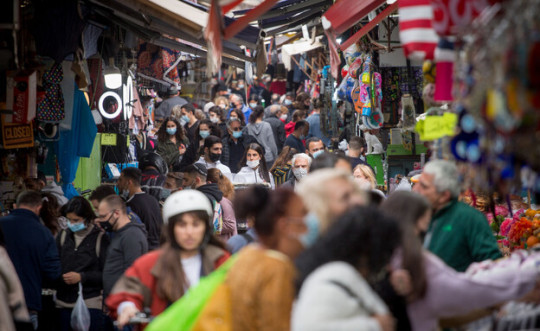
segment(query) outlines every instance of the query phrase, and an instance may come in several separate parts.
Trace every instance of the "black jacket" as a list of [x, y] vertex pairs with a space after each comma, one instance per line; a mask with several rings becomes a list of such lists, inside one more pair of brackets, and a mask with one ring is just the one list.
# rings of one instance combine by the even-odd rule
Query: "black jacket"
[[148, 242], [148, 249], [153, 250], [159, 248], [160, 237], [161, 235], [161, 230], [163, 223], [160, 205], [159, 202], [148, 194], [143, 192], [144, 193], [138, 193], [131, 197], [127, 202], [127, 204], [136, 215], [140, 218], [146, 229]]
[[141, 187], [142, 190], [150, 195], [159, 201], [162, 200], [165, 181], [166, 181], [166, 176], [161, 174], [158, 170], [154, 169], [147, 169], [142, 172]]
[[[222, 139], [223, 151], [222, 149], [221, 162], [230, 168], [232, 173], [238, 172], [239, 168], [240, 170], [239, 164], [242, 159], [231, 159], [230, 154], [230, 146], [235, 143], [230, 136], [226, 136], [226, 137]], [[238, 140], [238, 143], [243, 146], [244, 150], [252, 143], [258, 143], [255, 137], [244, 133]], [[263, 149], [263, 155], [264, 153], [264, 147]], [[236, 168], [236, 171], [232, 170]]]
[[[76, 249], [74, 234], [70, 229], [63, 230], [57, 235], [56, 242], [59, 252], [62, 269], [62, 274], [70, 272], [76, 272], [81, 274], [81, 281], [83, 288], [83, 297], [87, 299], [99, 296], [103, 288], [103, 282], [102, 273], [106, 258], [107, 249], [110, 242], [109, 237], [96, 226], [95, 225], [82, 241]], [[75, 303], [78, 296], [78, 284], [69, 285], [60, 279], [57, 289], [57, 298], [62, 301], [69, 303]], [[97, 255], [96, 245], [101, 232], [99, 258]], [[62, 237], [64, 237], [64, 241], [62, 245]]]
[[268, 122], [271, 125], [274, 136], [275, 142], [278, 150], [278, 154], [280, 153], [283, 148], [285, 141], [286, 138], [284, 124], [281, 120], [274, 115], [272, 115], [267, 118], [264, 121]]

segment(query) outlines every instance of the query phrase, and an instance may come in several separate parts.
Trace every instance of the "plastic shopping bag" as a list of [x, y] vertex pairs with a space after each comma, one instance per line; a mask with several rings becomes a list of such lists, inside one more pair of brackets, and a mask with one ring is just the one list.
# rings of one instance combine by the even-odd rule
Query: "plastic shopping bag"
[[90, 313], [84, 301], [82, 285], [79, 281], [79, 287], [78, 298], [72, 312], [71, 317], [71, 326], [74, 331], [88, 331], [90, 327]]

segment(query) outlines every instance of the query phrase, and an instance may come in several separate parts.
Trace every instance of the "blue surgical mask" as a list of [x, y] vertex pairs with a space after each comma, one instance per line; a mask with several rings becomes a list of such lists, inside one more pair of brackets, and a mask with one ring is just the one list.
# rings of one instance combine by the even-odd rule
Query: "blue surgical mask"
[[288, 99], [285, 99], [284, 101], [284, 105], [287, 106], [291, 105], [292, 103], [292, 101]]
[[86, 229], [86, 225], [84, 222], [78, 223], [74, 223], [76, 224], [71, 223], [71, 221], [68, 221], [68, 228], [74, 233], [78, 232], [82, 230]]
[[318, 151], [313, 153], [313, 157], [314, 159], [318, 157], [319, 156], [324, 153], [324, 150], [320, 150]]
[[311, 247], [317, 240], [319, 236], [319, 221], [317, 215], [312, 212], [306, 215], [305, 222], [307, 229], [307, 231], [299, 238], [305, 248]]
[[171, 190], [169, 189], [162, 188], [160, 194], [160, 200], [164, 201], [165, 200], [171, 195]]
[[200, 131], [199, 133], [201, 137], [201, 138], [205, 139], [206, 138], [210, 135], [210, 131], [204, 130], [206, 131]]
[[189, 116], [185, 115], [184, 114], [181, 118], [184, 122], [189, 123], [190, 121], [190, 120]]
[[243, 132], [241, 131], [234, 131], [232, 135], [234, 138], [238, 139], [242, 137]]
[[254, 109], [257, 105], [257, 103], [250, 103], [249, 105], [251, 109]]
[[166, 131], [169, 135], [174, 135], [176, 133], [177, 129], [176, 127], [172, 128], [167, 128]]

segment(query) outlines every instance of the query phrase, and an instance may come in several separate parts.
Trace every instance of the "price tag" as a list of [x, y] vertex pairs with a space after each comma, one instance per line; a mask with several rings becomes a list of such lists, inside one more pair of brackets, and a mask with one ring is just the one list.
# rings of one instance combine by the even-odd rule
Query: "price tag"
[[106, 146], [116, 146], [117, 144], [117, 135], [113, 133], [102, 133], [101, 136], [101, 145]]

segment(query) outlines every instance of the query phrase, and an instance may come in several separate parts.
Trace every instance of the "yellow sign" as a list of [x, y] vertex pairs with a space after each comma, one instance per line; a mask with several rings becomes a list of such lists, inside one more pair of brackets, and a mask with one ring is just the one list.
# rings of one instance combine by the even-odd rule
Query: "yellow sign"
[[457, 124], [458, 118], [456, 114], [452, 113], [444, 113], [443, 116], [428, 116], [422, 121], [418, 122], [415, 129], [419, 134], [422, 141], [429, 141], [439, 139], [445, 136], [453, 136], [455, 133], [455, 128]]
[[34, 146], [34, 138], [32, 122], [24, 124], [8, 123], [2, 123], [2, 131], [3, 145], [5, 149], [23, 148], [32, 147]]
[[114, 133], [102, 133], [101, 136], [101, 145], [106, 146], [116, 146], [117, 144], [117, 135]]

